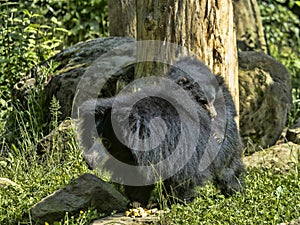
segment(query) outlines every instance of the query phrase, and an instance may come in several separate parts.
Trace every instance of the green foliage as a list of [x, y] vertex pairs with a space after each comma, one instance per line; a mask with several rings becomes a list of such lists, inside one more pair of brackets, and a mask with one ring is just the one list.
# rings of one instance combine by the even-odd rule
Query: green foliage
[[46, 0], [16, 1], [2, 0], [0, 6], [0, 44], [0, 61], [0, 108], [6, 108], [12, 88], [16, 82], [25, 76], [31, 68], [35, 66], [40, 62], [55, 54], [59, 49], [88, 39], [108, 35], [107, 10], [107, 4], [106, 0], [77, 1], [75, 0]]
[[[36, 144], [43, 138], [46, 125], [43, 121], [43, 109], [41, 108], [44, 97], [41, 93], [49, 74], [53, 73], [56, 66], [51, 61], [49, 67], [36, 67], [39, 63], [55, 54], [57, 50], [86, 39], [107, 35], [108, 29], [106, 0], [77, 1], [73, 0], [39, 0], [19, 1], [1, 0], [0, 9], [0, 135], [0, 177], [10, 179], [19, 186], [7, 185], [0, 185], [0, 224], [33, 224], [30, 217], [29, 208], [46, 196], [69, 183], [73, 179], [88, 171], [76, 143], [72, 130], [68, 131], [68, 141], [67, 145], [61, 136], [55, 133], [52, 137], [53, 147], [51, 152], [45, 152], [42, 156], [37, 153]], [[248, 186], [244, 193], [227, 198], [222, 195], [211, 185], [199, 189], [200, 197], [193, 203], [186, 205], [175, 205], [170, 213], [162, 219], [168, 224], [274, 224], [299, 217], [300, 188], [298, 171], [288, 174], [275, 174], [262, 170], [250, 170], [247, 179]], [[292, 75], [295, 92], [299, 81], [299, 28], [295, 25], [300, 22], [298, 18], [279, 4], [272, 2], [265, 1], [261, 4], [263, 18], [271, 54], [287, 65]], [[11, 91], [16, 82], [25, 77], [33, 67], [43, 70], [36, 79], [36, 86], [22, 99], [11, 99]], [[58, 221], [56, 225], [79, 224], [89, 224], [92, 220], [103, 216], [94, 210], [90, 209], [73, 216], [66, 214], [64, 221]], [[54, 98], [51, 109], [52, 117], [51, 128], [58, 127], [59, 104]], [[300, 1], [289, 1], [298, 5]], [[164, 200], [159, 192], [162, 205]]]
[[67, 212], [64, 219], [64, 220], [60, 222], [55, 222], [54, 225], [87, 225], [91, 224], [92, 221], [98, 219], [102, 216], [104, 216], [102, 213], [102, 215], [97, 212], [98, 211], [94, 209], [90, 209], [86, 211], [80, 211], [79, 215], [75, 216], [72, 216], [70, 217]]
[[[18, 119], [14, 112], [23, 111], [25, 115], [21, 117], [26, 121], [24, 116], [28, 116], [25, 101], [36, 101], [35, 106], [29, 112], [37, 110], [41, 113], [39, 117], [42, 123], [42, 110], [36, 108], [43, 103], [43, 96], [39, 96], [43, 89], [43, 85], [38, 85], [33, 91], [36, 98], [27, 100], [26, 97], [20, 103], [18, 99], [12, 99], [11, 93], [15, 84], [33, 71], [31, 68], [47, 70], [46, 67], [37, 68], [38, 64], [54, 55], [60, 49], [65, 45], [70, 45], [76, 42], [107, 34], [107, 21], [106, 23], [107, 11], [106, 0], [78, 1], [43, 0], [25, 1], [12, 1], [6, 0], [1, 2], [0, 7], [0, 44], [0, 59], [0, 132], [10, 131], [3, 137], [8, 141], [13, 140], [15, 136], [18, 136]], [[46, 82], [48, 74], [55, 69], [55, 65], [48, 65], [50, 71], [42, 71], [39, 76], [34, 75], [38, 83]], [[28, 105], [34, 106], [29, 103]]]
[[[48, 132], [47, 125], [44, 121], [44, 109], [42, 108], [44, 101], [45, 97], [43, 93], [45, 83], [48, 77], [49, 73], [52, 73], [53, 69], [56, 65], [54, 64], [49, 64], [49, 68], [43, 67], [37, 67], [42, 70], [41, 74], [36, 81], [34, 88], [28, 90], [27, 94], [20, 99], [13, 99], [10, 108], [6, 109], [6, 113], [0, 118], [3, 120], [2, 125], [3, 126], [2, 130], [3, 130], [0, 137], [2, 142], [10, 148], [10, 145], [13, 144], [16, 146], [23, 146], [30, 140], [31, 142], [36, 143], [36, 141], [43, 137], [43, 133]], [[27, 142], [24, 142], [25, 139]]]
[[[100, 36], [107, 31], [105, 0], [75, 1], [42, 0], [38, 1], [19, 1], [1, 0], [0, 7], [0, 132], [0, 177], [8, 178], [18, 184], [17, 186], [7, 185], [0, 185], [0, 224], [32, 224], [30, 217], [29, 208], [40, 200], [88, 170], [75, 141], [73, 132], [70, 130], [67, 135], [70, 142], [64, 144], [63, 138], [54, 132], [52, 139], [53, 144], [51, 152], [45, 152], [41, 155], [37, 153], [36, 145], [44, 136], [44, 132], [47, 125], [44, 122], [43, 107], [44, 97], [42, 93], [49, 74], [52, 74], [57, 65], [50, 61], [47, 66], [38, 66], [39, 63], [52, 56], [65, 45], [90, 38]], [[94, 210], [88, 210], [75, 217], [66, 215], [65, 220], [56, 224], [88, 224], [93, 219], [102, 216]], [[30, 74], [34, 76], [36, 84], [19, 98], [14, 98], [11, 92], [16, 83]], [[58, 127], [59, 103], [54, 100], [51, 109], [52, 116], [51, 129]]]
[[[32, 206], [43, 198], [69, 183], [73, 179], [88, 171], [86, 164], [84, 162], [75, 140], [74, 134], [71, 129], [67, 134], [69, 142], [67, 144], [61, 135], [53, 135], [52, 140], [53, 145], [50, 152], [46, 152], [39, 156], [36, 150], [36, 144], [42, 138], [40, 121], [38, 120], [40, 111], [21, 111], [17, 110], [13, 112], [17, 118], [17, 122], [16, 126], [20, 129], [19, 136], [15, 137], [15, 144], [8, 145], [4, 144], [6, 158], [0, 158], [0, 177], [8, 178], [18, 184], [18, 186], [0, 186], [0, 224], [15, 224], [19, 222], [26, 224], [31, 224], [30, 220], [29, 209]], [[95, 211], [83, 213], [79, 220], [83, 221], [89, 221], [88, 219], [95, 217]], [[52, 118], [56, 118], [54, 115], [60, 114], [56, 110], [59, 108], [56, 101], [53, 105]], [[75, 218], [69, 218], [67, 224], [76, 224], [70, 222]], [[57, 124], [57, 121], [52, 121], [52, 124]], [[29, 105], [28, 109], [33, 108]], [[32, 101], [28, 104], [34, 104]], [[68, 146], [63, 149], [62, 146]]]
[[[264, 1], [260, 0], [260, 6], [262, 19], [270, 53], [274, 57], [279, 59], [289, 68], [291, 73], [293, 77], [295, 82], [300, 82], [300, 29], [299, 25], [300, 23], [299, 16], [296, 15], [286, 7], [279, 4], [275, 1]], [[293, 83], [295, 88], [297, 83]], [[293, 1], [295, 3], [300, 1]]]
[[170, 212], [163, 217], [165, 224], [219, 224], [226, 225], [237, 224], [241, 225], [256, 224], [278, 224], [282, 222], [289, 222], [296, 218], [300, 217], [300, 211], [298, 210], [300, 206], [300, 183], [297, 170], [289, 174], [274, 174], [270, 171], [260, 168], [250, 170], [246, 179], [247, 187], [243, 192], [226, 198], [215, 189], [213, 185], [206, 187], [200, 188], [199, 192], [199, 196], [193, 203], [185, 205], [174, 205]]
[[[1, 41], [0, 50], [0, 108], [2, 113], [1, 120], [8, 111], [12, 110], [11, 97], [11, 92], [16, 82], [27, 75], [32, 67], [36, 66], [40, 62], [48, 58], [56, 53], [56, 49], [60, 46], [62, 41], [56, 37], [62, 35], [67, 32], [67, 31], [59, 27], [54, 23], [50, 21], [46, 25], [39, 23], [41, 19], [41, 15], [32, 12], [26, 9], [25, 5], [17, 2], [6, 1], [0, 5], [0, 43]], [[2, 127], [4, 126], [3, 121], [2, 121]]]
[[107, 8], [107, 0], [92, 0], [88, 1], [66, 0], [32, 0], [25, 2], [26, 6], [30, 8], [34, 11], [40, 13], [44, 18], [43, 22], [46, 23], [50, 20], [55, 23], [59, 26], [69, 31], [67, 36], [61, 37], [65, 44], [65, 46], [69, 46], [81, 41], [94, 38], [108, 35]]
[[1, 75], [1, 81], [13, 85], [16, 80], [27, 73], [27, 71], [37, 64], [39, 62], [44, 60], [55, 53], [55, 49], [61, 44], [61, 40], [55, 37], [67, 32], [66, 30], [60, 28], [53, 22], [49, 21], [47, 26], [39, 23], [41, 15], [28, 11], [23, 4], [10, 2], [0, 5], [1, 11], [1, 16], [0, 39], [3, 44], [1, 47], [1, 63], [0, 72], [4, 75], [5, 79]]
[[300, 5], [300, 1], [264, 0], [260, 0], [258, 1], [261, 11], [262, 21], [270, 55], [271, 55], [281, 62], [287, 67], [291, 74], [292, 81], [294, 102], [294, 106], [291, 117], [296, 119], [300, 114], [300, 101], [299, 103], [300, 95], [300, 28], [299, 26], [300, 22], [299, 15], [294, 14], [291, 9], [297, 7], [295, 6]]

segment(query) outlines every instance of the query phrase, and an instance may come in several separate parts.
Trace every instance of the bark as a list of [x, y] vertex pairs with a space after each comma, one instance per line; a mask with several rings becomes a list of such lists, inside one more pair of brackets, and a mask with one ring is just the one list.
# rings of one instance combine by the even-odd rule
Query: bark
[[135, 0], [108, 0], [109, 22], [109, 28], [110, 36], [126, 36], [135, 38], [136, 36], [136, 11], [135, 7], [136, 5]]
[[267, 53], [267, 47], [263, 29], [259, 8], [256, 0], [235, 0], [234, 3], [234, 19], [237, 31], [236, 30], [236, 34], [238, 49], [242, 51], [253, 51], [253, 50], [262, 52]]
[[[198, 1], [190, 0], [167, 0], [163, 1], [151, 0], [109, 0], [110, 35], [137, 37], [137, 40], [157, 40], [169, 42], [183, 46], [191, 53], [195, 54], [199, 59], [206, 63], [211, 70], [216, 74], [220, 74], [224, 77], [229, 89], [232, 94], [238, 110], [238, 102], [239, 98], [238, 87], [236, 36], [234, 27], [233, 12], [233, 4], [231, 0], [215, 0]], [[137, 78], [150, 75], [164, 73], [167, 69], [165, 65], [147, 62], [138, 64], [135, 73]], [[146, 56], [150, 61], [154, 59], [150, 56], [157, 50], [155, 45], [151, 46], [138, 46], [139, 49], [138, 54], [142, 54], [144, 59]], [[174, 58], [174, 55], [165, 55], [164, 57]]]
[[[198, 58], [206, 63], [215, 74], [221, 74], [224, 78], [233, 96], [235, 102], [238, 110], [238, 84], [236, 38], [233, 16], [233, 5], [231, 0], [208, 0], [204, 1], [184, 0], [167, 0], [163, 1], [147, 0], [141, 0], [136, 2], [137, 16], [137, 40], [159, 40], [169, 42], [183, 46], [191, 53], [195, 54]], [[139, 74], [145, 76], [156, 67], [147, 63], [141, 71], [147, 71]], [[148, 55], [150, 61], [151, 49], [143, 49], [141, 54]]]

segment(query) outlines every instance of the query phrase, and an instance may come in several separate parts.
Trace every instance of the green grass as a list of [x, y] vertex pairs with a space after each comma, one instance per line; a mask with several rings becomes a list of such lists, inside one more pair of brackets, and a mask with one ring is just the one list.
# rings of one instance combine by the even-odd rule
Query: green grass
[[[66, 30], [59, 26], [61, 22], [66, 25], [70, 25], [69, 18], [74, 18], [68, 16], [57, 22], [55, 17], [49, 21], [49, 17], [44, 17], [38, 5], [27, 3], [32, 6], [28, 12], [27, 5], [5, 1], [1, 9], [4, 25], [0, 27], [0, 39], [4, 44], [0, 48], [3, 52], [0, 56], [0, 85], [0, 178], [8, 178], [18, 185], [0, 185], [0, 224], [32, 224], [29, 209], [43, 198], [69, 183], [73, 179], [88, 171], [75, 141], [72, 131], [68, 133], [70, 141], [65, 144], [59, 135], [54, 135], [54, 145], [52, 151], [41, 156], [36, 153], [35, 144], [49, 132], [48, 125], [43, 123], [43, 110], [41, 109], [43, 98], [40, 94], [43, 90], [43, 83], [48, 80], [48, 74], [52, 74], [55, 68], [54, 64], [37, 76], [40, 84], [27, 97], [25, 104], [12, 99], [10, 95], [11, 89], [15, 83], [26, 75], [31, 68], [39, 62], [50, 57], [65, 38]], [[248, 170], [246, 178], [247, 186], [243, 192], [227, 198], [222, 195], [211, 185], [199, 188], [199, 197], [193, 203], [185, 205], [173, 205], [172, 210], [162, 217], [162, 223], [169, 224], [275, 224], [292, 220], [300, 217], [300, 189], [299, 172], [300, 164], [289, 173], [279, 173], [261, 168]], [[299, 92], [295, 92], [299, 86], [299, 51], [294, 51], [299, 45], [299, 34], [297, 25], [297, 20], [279, 9], [262, 5], [264, 27], [267, 32], [273, 56], [280, 60], [289, 68], [294, 86], [294, 105], [290, 120], [291, 124], [299, 115]], [[88, 224], [92, 220], [103, 215], [94, 210], [90, 209], [73, 216], [66, 214], [64, 221], [58, 221], [55, 225]], [[92, 38], [95, 34], [81, 23], [73, 27], [73, 36], [82, 39], [84, 34]], [[84, 2], [79, 6], [67, 11], [68, 15], [76, 14], [74, 24], [84, 18], [79, 13], [84, 8], [95, 8], [88, 2]], [[49, 126], [54, 129], [58, 124], [57, 117], [59, 113], [59, 107], [54, 100], [52, 110], [53, 120]], [[104, 20], [107, 12], [105, 8], [98, 20], [102, 20], [103, 34], [107, 31], [107, 24]], [[61, 1], [53, 1], [57, 9], [66, 10], [67, 8], [60, 7]], [[89, 13], [84, 19], [95, 18], [92, 10], [85, 10]], [[91, 1], [104, 7], [105, 1]], [[284, 30], [287, 26], [281, 26], [282, 23], [290, 24], [288, 31]], [[45, 5], [51, 4], [46, 0]], [[51, 11], [52, 7], [46, 9]]]
[[199, 193], [200, 196], [192, 203], [185, 206], [181, 205], [177, 205], [173, 206], [171, 212], [166, 215], [164, 219], [167, 224], [246, 224], [276, 224], [289, 221], [300, 217], [300, 183], [297, 171], [287, 174], [274, 174], [261, 168], [249, 170], [246, 179], [247, 186], [243, 193], [237, 193], [236, 195], [226, 198], [221, 194], [211, 185], [200, 188]]
[[[46, 153], [42, 156], [38, 155], [35, 148], [36, 143], [43, 137], [44, 126], [41, 122], [41, 115], [42, 111], [39, 107], [39, 99], [33, 94], [28, 97], [28, 108], [23, 110], [16, 106], [11, 108], [10, 119], [0, 130], [2, 139], [1, 144], [2, 148], [6, 148], [7, 156], [0, 156], [0, 178], [8, 178], [19, 186], [0, 185], [0, 224], [34, 224], [31, 220], [29, 209], [43, 198], [69, 183], [73, 179], [89, 171], [78, 148], [74, 135], [71, 129], [67, 131], [68, 143], [58, 134], [53, 135], [53, 146], [52, 151]], [[161, 219], [161, 224], [265, 224], [276, 224], [293, 220], [300, 217], [300, 197], [299, 164], [288, 173], [279, 173], [275, 170], [260, 168], [247, 170], [246, 182], [247, 186], [243, 192], [226, 198], [211, 184], [199, 188], [199, 196], [192, 204], [173, 205], [170, 212], [166, 213]], [[91, 220], [104, 216], [94, 210], [90, 209], [75, 216], [66, 215], [64, 221], [58, 221], [55, 225], [84, 224], [89, 224]], [[57, 120], [59, 113], [59, 104], [54, 99], [51, 109], [53, 120], [50, 124], [54, 129], [58, 125]]]
[[[296, 168], [287, 174], [276, 173], [262, 168], [249, 170], [246, 179], [247, 186], [243, 193], [238, 193], [230, 197], [226, 198], [216, 189], [210, 184], [204, 187], [199, 188], [199, 196], [193, 203], [185, 205], [174, 205], [169, 213], [165, 214], [162, 220], [163, 224], [276, 224], [281, 222], [290, 221], [300, 217], [300, 189], [299, 172]], [[69, 152], [61, 152], [59, 147], [53, 151], [48, 153], [42, 158], [35, 153], [34, 146], [34, 140], [30, 140], [26, 131], [22, 131], [24, 139], [20, 148], [13, 147], [6, 158], [2, 157], [0, 160], [0, 177], [4, 178], [8, 178], [20, 186], [0, 186], [0, 224], [33, 224], [30, 219], [29, 208], [43, 198], [69, 183], [72, 179], [76, 178], [88, 170], [77, 147], [74, 137], [70, 130], [70, 141], [68, 145]], [[65, 220], [57, 223], [57, 225], [68, 224], [88, 224], [91, 220], [102, 216], [94, 210], [90, 210], [82, 212], [77, 216], [71, 216], [66, 215]], [[55, 135], [57, 146], [61, 146], [60, 137]], [[26, 149], [21, 147], [26, 145]]]
[[[24, 222], [24, 224], [30, 224], [30, 215], [28, 214], [29, 208], [43, 198], [69, 183], [72, 179], [76, 178], [88, 170], [79, 152], [74, 139], [72, 139], [71, 143], [68, 143], [68, 152], [62, 152], [57, 149], [53, 149], [53, 152], [47, 153], [41, 157], [36, 154], [33, 144], [23, 143], [29, 149], [16, 149], [9, 153], [7, 158], [2, 158], [0, 162], [0, 177], [4, 178], [8, 178], [18, 184], [18, 186], [0, 186], [0, 224], [15, 224], [18, 222]], [[58, 142], [58, 146], [62, 146]]]
[[[25, 107], [16, 102], [8, 111], [9, 117], [5, 112], [0, 119], [0, 148], [6, 155], [0, 155], [0, 178], [8, 178], [19, 186], [0, 185], [0, 224], [34, 224], [31, 220], [29, 209], [43, 198], [70, 183], [70, 181], [86, 172], [89, 172], [76, 143], [72, 130], [67, 131], [68, 142], [64, 141], [65, 135], [54, 134], [52, 151], [46, 153], [42, 156], [37, 154], [35, 146], [38, 141], [44, 137], [46, 125], [42, 121], [43, 116], [41, 107], [39, 91], [34, 90], [28, 97]], [[288, 173], [278, 173], [278, 171], [261, 168], [248, 170], [246, 178], [247, 186], [243, 192], [226, 198], [222, 195], [211, 185], [199, 188], [199, 197], [192, 204], [173, 205], [172, 209], [161, 218], [162, 224], [266, 224], [276, 224], [293, 220], [300, 217], [300, 197], [299, 164]], [[104, 216], [94, 210], [90, 209], [75, 216], [66, 215], [64, 221], [58, 221], [56, 225], [90, 224], [91, 220]], [[59, 104], [53, 99], [51, 110], [53, 121], [49, 124], [52, 129], [58, 126]], [[38, 88], [42, 89], [42, 84]]]
[[[33, 92], [28, 96], [26, 108], [20, 108], [20, 104], [16, 104], [5, 114], [6, 122], [2, 120], [0, 132], [1, 142], [0, 149], [2, 154], [0, 156], [0, 178], [7, 178], [16, 183], [18, 186], [10, 185], [0, 185], [0, 224], [33, 224], [30, 216], [29, 209], [43, 198], [69, 183], [73, 179], [89, 171], [83, 159], [76, 142], [74, 134], [70, 128], [62, 137], [56, 132], [52, 137], [52, 146], [51, 151], [38, 155], [36, 148], [36, 143], [43, 138], [43, 134], [46, 126], [42, 123], [43, 111], [40, 107], [40, 101], [42, 96], [37, 95]], [[95, 219], [95, 215], [100, 216], [94, 209], [80, 214], [77, 218], [66, 215], [65, 221], [56, 224], [89, 224], [90, 219]], [[58, 124], [57, 120], [59, 113], [59, 105], [57, 101], [53, 101], [51, 109], [52, 117], [55, 119], [51, 122], [50, 127], [55, 128]], [[68, 142], [64, 141], [68, 138]]]

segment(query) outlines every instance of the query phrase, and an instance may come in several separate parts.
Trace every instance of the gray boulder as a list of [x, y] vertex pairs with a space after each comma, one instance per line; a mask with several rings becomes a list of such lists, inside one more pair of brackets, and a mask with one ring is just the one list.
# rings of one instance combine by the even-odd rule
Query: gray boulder
[[[89, 66], [99, 57], [117, 47], [134, 41], [134, 39], [126, 37], [108, 37], [104, 38], [101, 38], [79, 43], [71, 47], [64, 50], [50, 59], [60, 63], [59, 65], [55, 70], [53, 75], [45, 88], [46, 97], [45, 108], [48, 109], [53, 96], [60, 102], [61, 120], [71, 115], [73, 101], [78, 83]], [[109, 81], [105, 93], [102, 93], [104, 97], [111, 97], [114, 95], [115, 85], [117, 78], [113, 81]], [[49, 120], [50, 117], [48, 110], [44, 112]], [[92, 81], [97, 83], [97, 80]]]
[[253, 52], [239, 52], [239, 79], [240, 101], [240, 132], [245, 144], [250, 139], [255, 147], [247, 149], [249, 154], [261, 148], [266, 148], [275, 144], [279, 138], [286, 124], [288, 116], [292, 103], [292, 99], [290, 75], [286, 68], [280, 63], [271, 57], [263, 53]]
[[115, 189], [114, 186], [91, 174], [86, 173], [74, 180], [68, 185], [42, 200], [30, 209], [33, 221], [38, 224], [45, 224], [46, 221], [51, 224], [56, 221], [59, 221], [64, 218], [66, 211], [70, 215], [79, 214], [81, 210], [86, 210], [89, 208], [94, 208], [100, 213], [110, 214], [114, 211], [125, 211], [128, 200]]
[[[291, 84], [289, 72], [283, 65], [271, 57], [263, 53], [247, 51], [239, 53], [239, 78], [240, 100], [240, 129], [241, 135], [245, 143], [250, 139], [254, 147], [247, 153], [251, 153], [261, 148], [266, 148], [275, 144], [286, 124], [288, 114], [292, 105]], [[48, 104], [54, 95], [61, 103], [62, 118], [70, 116], [73, 100], [75, 90], [80, 79], [88, 66], [101, 55], [118, 46], [135, 41], [135, 39], [119, 37], [108, 37], [78, 44], [71, 48], [65, 50], [54, 57], [54, 60], [60, 63], [56, 73], [46, 87], [47, 99], [46, 103]], [[110, 97], [115, 95], [118, 84], [118, 82], [128, 83], [133, 79], [132, 74], [124, 72], [117, 74], [110, 79], [105, 87], [99, 97]]]

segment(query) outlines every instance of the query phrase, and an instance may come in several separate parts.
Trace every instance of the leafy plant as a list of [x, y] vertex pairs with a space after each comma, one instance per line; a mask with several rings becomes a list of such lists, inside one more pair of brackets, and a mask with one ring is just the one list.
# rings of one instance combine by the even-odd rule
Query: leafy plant
[[[69, 183], [73, 179], [88, 171], [77, 145], [72, 130], [68, 130], [67, 135], [69, 140], [66, 144], [60, 135], [54, 134], [52, 140], [54, 144], [51, 152], [46, 152], [42, 157], [36, 150], [36, 145], [44, 136], [43, 110], [41, 107], [43, 99], [42, 91], [49, 74], [53, 73], [56, 65], [50, 63], [48, 67], [42, 67], [36, 66], [42, 61], [49, 58], [61, 48], [89, 38], [107, 35], [107, 11], [106, 0], [77, 1], [73, 0], [40, 0], [18, 1], [0, 0], [0, 137], [0, 177], [9, 179], [18, 185], [0, 185], [0, 224], [33, 224], [28, 209], [43, 198]], [[244, 193], [239, 193], [227, 199], [222, 195], [211, 185], [199, 189], [199, 197], [193, 203], [185, 205], [174, 205], [171, 211], [161, 219], [168, 224], [274, 224], [291, 220], [300, 216], [298, 209], [300, 200], [299, 166], [294, 172], [287, 174], [275, 174], [261, 168], [250, 170], [247, 179], [248, 186]], [[263, 1], [261, 8], [271, 54], [287, 65], [292, 74], [295, 97], [299, 92], [296, 83], [299, 79], [299, 28], [295, 25], [299, 24], [299, 19], [275, 2]], [[35, 75], [36, 83], [22, 100], [11, 98], [11, 90], [18, 81], [28, 75], [33, 67], [43, 71]], [[56, 223], [61, 225], [74, 224], [89, 224], [93, 220], [102, 216], [92, 208], [75, 216], [66, 215], [64, 220]], [[54, 100], [52, 106], [52, 116], [51, 129], [58, 127], [59, 103]], [[164, 200], [159, 191], [158, 197], [164, 207]], [[293, 1], [296, 5], [300, 1]], [[157, 189], [162, 191], [163, 187]]]
[[15, 2], [6, 1], [0, 5], [1, 26], [0, 24], [0, 42], [4, 44], [0, 44], [0, 107], [3, 111], [12, 109], [11, 98], [11, 91], [13, 90], [14, 86], [20, 79], [25, 77], [33, 67], [37, 66], [38, 63], [46, 59], [50, 56], [56, 53], [56, 49], [61, 45], [62, 41], [55, 36], [68, 32], [64, 29], [60, 28], [53, 22], [49, 21], [48, 25], [43, 25], [39, 23], [41, 17], [39, 14], [33, 13], [27, 10], [24, 4]]
[[57, 25], [66, 29], [69, 31], [68, 35], [59, 38], [64, 41], [64, 46], [69, 46], [81, 41], [94, 38], [108, 35], [108, 24], [107, 19], [108, 15], [107, 8], [107, 0], [96, 0], [86, 1], [66, 0], [33, 0], [25, 2], [26, 6], [30, 8], [34, 11], [39, 12], [44, 18], [43, 22], [46, 23], [49, 18], [57, 24]]
[[[88, 171], [87, 167], [84, 162], [76, 142], [74, 134], [71, 129], [67, 131], [68, 140], [67, 144], [61, 135], [53, 135], [52, 141], [54, 144], [49, 152], [45, 152], [41, 156], [36, 149], [36, 144], [42, 137], [41, 127], [39, 119], [40, 112], [38, 110], [34, 111], [28, 111], [35, 107], [34, 101], [29, 101], [28, 104], [31, 104], [26, 111], [15, 110], [13, 111], [16, 118], [16, 125], [19, 129], [18, 136], [15, 137], [15, 141], [5, 145], [7, 149], [5, 158], [0, 158], [0, 177], [7, 178], [15, 182], [18, 186], [0, 186], [1, 195], [0, 196], [0, 224], [15, 224], [19, 222], [26, 224], [32, 224], [30, 217], [29, 208], [46, 196], [52, 193], [61, 187], [66, 185], [73, 179]], [[53, 103], [53, 115], [59, 114], [58, 110], [57, 103]], [[87, 216], [81, 218], [81, 220], [88, 221], [88, 214], [95, 215], [95, 212], [83, 214]], [[57, 124], [57, 121], [53, 121], [52, 124]]]
[[289, 70], [291, 75], [293, 91], [294, 107], [291, 114], [291, 124], [294, 120], [294, 119], [300, 116], [300, 105], [299, 101], [300, 97], [300, 28], [299, 26], [300, 22], [299, 15], [294, 14], [292, 9], [296, 9], [300, 5], [300, 1], [270, 0], [259, 0], [258, 2], [260, 7], [263, 25], [266, 38], [270, 55], [271, 55], [284, 64]]

